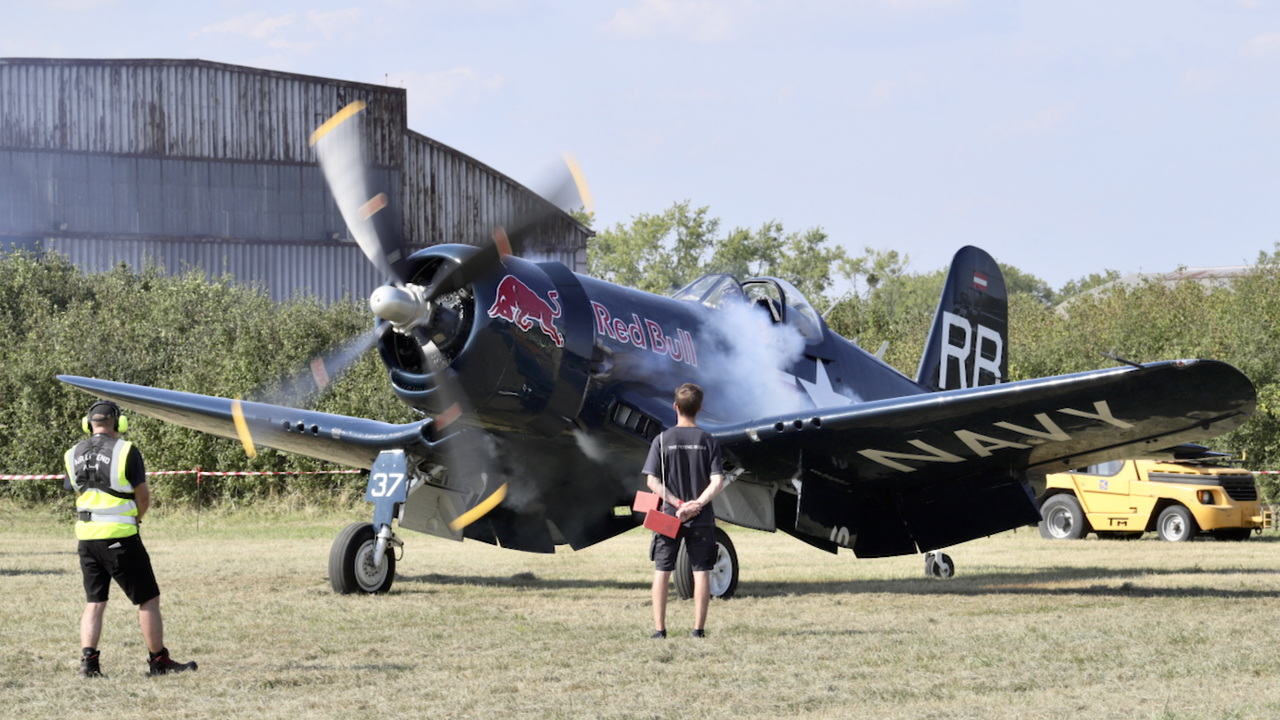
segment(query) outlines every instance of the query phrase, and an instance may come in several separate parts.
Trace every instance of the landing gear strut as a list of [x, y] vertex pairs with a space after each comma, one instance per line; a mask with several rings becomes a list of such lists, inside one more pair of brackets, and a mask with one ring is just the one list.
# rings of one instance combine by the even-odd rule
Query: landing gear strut
[[380, 453], [371, 470], [365, 500], [374, 503], [373, 523], [354, 523], [348, 526], [338, 535], [331, 549], [329, 564], [329, 574], [332, 590], [341, 594], [360, 592], [371, 594], [387, 593], [394, 581], [396, 559], [394, 550], [404, 545], [394, 534], [391, 527], [398, 506], [406, 500], [408, 480], [406, 457], [403, 450], [388, 450]]
[[[378, 540], [370, 523], [354, 523], [349, 525], [338, 535], [331, 549], [329, 564], [329, 575], [332, 588], [336, 593], [349, 594], [360, 592], [370, 594], [382, 594], [389, 590], [394, 580], [396, 560], [394, 552], [384, 552], [379, 562], [375, 562]], [[400, 544], [398, 539], [391, 538], [390, 543], [394, 545]]]
[[944, 553], [929, 552], [925, 554], [925, 574], [928, 576], [943, 579], [948, 579], [954, 576], [955, 569], [954, 564], [950, 557]]

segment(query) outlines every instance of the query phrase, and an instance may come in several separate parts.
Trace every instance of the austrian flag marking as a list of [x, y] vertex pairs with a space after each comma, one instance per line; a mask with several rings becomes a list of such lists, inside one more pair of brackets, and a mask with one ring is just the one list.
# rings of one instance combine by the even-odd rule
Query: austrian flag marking
[[981, 291], [987, 291], [988, 287], [988, 278], [985, 274], [975, 271], [973, 280], [975, 288]]

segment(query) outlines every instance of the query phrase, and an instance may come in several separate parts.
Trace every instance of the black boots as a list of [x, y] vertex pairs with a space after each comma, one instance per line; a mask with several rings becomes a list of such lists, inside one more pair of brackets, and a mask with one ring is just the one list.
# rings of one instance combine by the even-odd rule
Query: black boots
[[197, 670], [198, 666], [195, 661], [184, 663], [180, 663], [173, 660], [169, 657], [169, 651], [164, 647], [159, 653], [149, 653], [149, 675], [154, 676], [180, 672], [188, 670]]
[[83, 678], [102, 677], [99, 662], [99, 651], [93, 648], [83, 648], [80, 664], [79, 676]]

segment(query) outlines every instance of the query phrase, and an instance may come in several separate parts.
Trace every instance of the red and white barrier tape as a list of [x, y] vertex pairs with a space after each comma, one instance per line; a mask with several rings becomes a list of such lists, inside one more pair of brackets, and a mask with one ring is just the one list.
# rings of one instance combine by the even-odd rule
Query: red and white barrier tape
[[[145, 474], [149, 476], [192, 474], [202, 476], [256, 476], [289, 475], [342, 474], [363, 474], [365, 470], [330, 470], [308, 471], [216, 471], [194, 470], [174, 470], [172, 471], [150, 471]], [[0, 475], [0, 480], [62, 480], [66, 479], [66, 474], [47, 474], [43, 475]]]

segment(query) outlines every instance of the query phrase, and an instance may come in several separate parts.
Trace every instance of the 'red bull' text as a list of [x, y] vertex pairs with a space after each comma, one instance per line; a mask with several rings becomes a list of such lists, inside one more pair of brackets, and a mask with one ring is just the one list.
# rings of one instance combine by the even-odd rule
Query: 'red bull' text
[[596, 332], [625, 345], [629, 344], [639, 348], [652, 350], [655, 354], [668, 356], [673, 360], [697, 367], [697, 359], [693, 339], [687, 331], [677, 328], [674, 335], [665, 335], [657, 322], [647, 319], [643, 319], [633, 312], [630, 316], [631, 322], [621, 317], [615, 318], [602, 304], [592, 301], [592, 305], [596, 322]]

